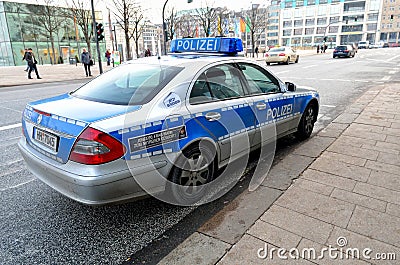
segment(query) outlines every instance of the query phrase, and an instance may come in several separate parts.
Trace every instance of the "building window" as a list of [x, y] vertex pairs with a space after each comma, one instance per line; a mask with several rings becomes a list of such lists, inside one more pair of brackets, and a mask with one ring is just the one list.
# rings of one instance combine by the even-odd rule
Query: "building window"
[[331, 4], [332, 3], [340, 2], [340, 0], [331, 0]]
[[400, 22], [397, 22], [397, 28], [400, 28]]
[[297, 0], [296, 3], [296, 7], [299, 7], [304, 6], [304, 1], [302, 0]]
[[370, 31], [378, 29], [377, 28], [377, 23], [370, 23], [372, 24], [367, 24], [367, 30]]
[[298, 8], [297, 9], [296, 7], [295, 12], [294, 14], [296, 18], [302, 17], [303, 16], [302, 9]]
[[314, 18], [312, 19], [306, 19], [306, 26], [310, 26], [315, 25], [315, 19]]
[[295, 29], [294, 31], [294, 35], [302, 35], [302, 29]]
[[315, 6], [311, 7], [307, 7], [306, 10], [306, 16], [309, 17], [314, 17], [315, 15]]
[[374, 14], [368, 14], [368, 21], [378, 21], [378, 14], [376, 13]]
[[330, 26], [329, 29], [329, 33], [338, 33], [339, 27], [340, 26]]
[[303, 25], [303, 20], [295, 20], [294, 22], [294, 26], [297, 27], [302, 27]]
[[389, 35], [389, 41], [396, 41], [397, 33], [398, 32], [390, 32]]
[[283, 30], [283, 36], [291, 36], [292, 34], [292, 30]]
[[370, 1], [369, 10], [372, 11], [379, 11], [380, 5], [380, 0], [372, 0]]
[[392, 23], [388, 23], [387, 25], [386, 23], [386, 28], [390, 28], [389, 29], [393, 27]]
[[292, 17], [292, 9], [288, 9], [284, 10], [283, 14], [283, 18], [286, 19], [291, 19]]
[[324, 27], [317, 27], [317, 34], [325, 34], [326, 30], [326, 28]]
[[330, 24], [337, 23], [339, 22], [340, 17], [336, 16], [337, 17], [331, 17], [329, 21]]
[[325, 4], [329, 1], [325, 0], [320, 0], [319, 3], [320, 4]]
[[314, 33], [314, 28], [306, 28], [305, 31], [305, 35], [313, 35]]
[[292, 6], [292, 2], [286, 2], [285, 4], [285, 8], [291, 8]]
[[327, 21], [327, 18], [318, 18], [317, 21], [317, 25], [325, 25]]
[[284, 21], [283, 24], [284, 29], [285, 28], [292, 27], [292, 21]]
[[311, 5], [315, 5], [315, 0], [308, 0], [307, 6], [308, 4], [308, 6]]
[[321, 16], [325, 16], [327, 13], [327, 6], [325, 5], [322, 5], [318, 6], [318, 15]]

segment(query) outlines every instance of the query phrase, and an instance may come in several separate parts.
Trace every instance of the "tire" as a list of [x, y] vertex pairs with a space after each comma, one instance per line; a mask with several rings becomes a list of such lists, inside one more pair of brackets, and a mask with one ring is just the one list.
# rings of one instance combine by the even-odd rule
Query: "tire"
[[290, 58], [288, 57], [285, 63], [287, 65], [291, 64], [290, 63]]
[[300, 62], [299, 61], [299, 56], [297, 56], [295, 62], [296, 63]]
[[301, 140], [305, 140], [305, 139], [309, 138], [313, 130], [316, 119], [317, 112], [316, 111], [315, 105], [316, 104], [310, 103], [306, 108], [303, 114], [299, 123], [298, 128], [296, 133], [296, 137]]
[[167, 182], [167, 186], [166, 191], [171, 193], [167, 196], [171, 197], [175, 204], [184, 205], [186, 206], [195, 204], [203, 198], [207, 190], [207, 185], [202, 186], [212, 181], [215, 170], [215, 161], [214, 163], [215, 153], [208, 145], [202, 145], [196, 144], [184, 150], [182, 156], [177, 161], [176, 166], [174, 165], [171, 171], [170, 177], [170, 181], [176, 185]]
[[334, 60], [336, 57], [337, 56], [333, 56]]
[[269, 65], [272, 63], [268, 62], [265, 64]]

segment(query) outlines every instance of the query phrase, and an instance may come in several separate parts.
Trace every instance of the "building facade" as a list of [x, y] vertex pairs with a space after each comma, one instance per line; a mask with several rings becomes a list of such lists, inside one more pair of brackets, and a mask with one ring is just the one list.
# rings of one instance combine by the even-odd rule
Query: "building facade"
[[[32, 48], [39, 64], [69, 63], [71, 59], [75, 59], [76, 55], [79, 59], [82, 48], [87, 48], [87, 44], [80, 28], [75, 22], [74, 18], [66, 8], [56, 7], [59, 12], [54, 15], [59, 23], [52, 32], [52, 42], [51, 40], [48, 28], [44, 22], [43, 14], [39, 12], [44, 6], [12, 2], [0, 1], [0, 66], [7, 66], [24, 65], [27, 63], [22, 60], [25, 48]], [[96, 46], [94, 39], [91, 42], [91, 53], [93, 58], [97, 59]], [[101, 22], [102, 17], [100, 12], [96, 12], [96, 21]], [[101, 44], [101, 55], [105, 52], [104, 40]]]
[[392, 46], [398, 46], [400, 38], [400, 0], [383, 0], [382, 14], [380, 22], [381, 26], [380, 30], [377, 31], [380, 32], [380, 40], [388, 43]]
[[380, 36], [379, 32], [380, 26], [380, 17], [382, 6], [382, 0], [300, 0], [284, 0], [279, 4], [281, 5], [280, 20], [280, 33], [281, 45], [300, 46], [312, 46], [326, 43], [330, 46], [334, 46], [340, 44], [344, 44], [368, 40], [371, 42], [376, 42], [380, 40]]

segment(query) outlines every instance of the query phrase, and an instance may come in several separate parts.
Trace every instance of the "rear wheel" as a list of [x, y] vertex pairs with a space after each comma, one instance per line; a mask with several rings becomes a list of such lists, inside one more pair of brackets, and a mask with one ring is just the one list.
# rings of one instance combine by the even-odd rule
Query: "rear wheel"
[[298, 63], [299, 61], [299, 56], [297, 56], [296, 59], [295, 63]]
[[285, 63], [287, 65], [291, 64], [290, 63], [290, 58], [288, 57]]
[[265, 64], [269, 65], [272, 64], [268, 62]]
[[316, 121], [316, 116], [317, 114], [315, 104], [311, 103], [306, 108], [302, 116], [297, 130], [296, 135], [298, 139], [303, 140], [309, 138], [313, 130], [315, 121]]
[[213, 179], [214, 171], [214, 164], [215, 152], [212, 151], [211, 148], [205, 145], [195, 145], [184, 150], [182, 155], [178, 160], [171, 172], [170, 179], [171, 183], [167, 186], [167, 190], [170, 194], [175, 203], [183, 205], [191, 205], [196, 203], [203, 198], [207, 190], [207, 184]]

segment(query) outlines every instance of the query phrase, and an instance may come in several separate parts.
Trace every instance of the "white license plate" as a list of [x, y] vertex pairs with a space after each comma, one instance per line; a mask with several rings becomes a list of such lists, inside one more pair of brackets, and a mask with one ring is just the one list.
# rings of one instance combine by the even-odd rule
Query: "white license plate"
[[44, 145], [52, 150], [57, 152], [58, 146], [58, 136], [35, 127], [34, 126], [34, 131], [33, 138], [40, 143]]
[[278, 56], [276, 55], [278, 54], [272, 54], [269, 56], [274, 57]]

